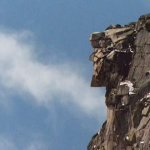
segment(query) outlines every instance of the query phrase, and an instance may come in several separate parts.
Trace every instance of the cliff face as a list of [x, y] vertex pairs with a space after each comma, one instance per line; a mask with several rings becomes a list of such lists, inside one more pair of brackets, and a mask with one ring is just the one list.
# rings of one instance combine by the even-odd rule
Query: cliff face
[[103, 125], [101, 130], [92, 137], [91, 141], [88, 146], [88, 150], [150, 150], [150, 14], [141, 16], [137, 22], [134, 22], [124, 26], [118, 25], [113, 26], [109, 26], [104, 32], [96, 32], [91, 35], [90, 39], [92, 46], [94, 50], [90, 57], [93, 62], [94, 70], [91, 86], [96, 87], [106, 87], [106, 100], [105, 100], [107, 108], [107, 121]]

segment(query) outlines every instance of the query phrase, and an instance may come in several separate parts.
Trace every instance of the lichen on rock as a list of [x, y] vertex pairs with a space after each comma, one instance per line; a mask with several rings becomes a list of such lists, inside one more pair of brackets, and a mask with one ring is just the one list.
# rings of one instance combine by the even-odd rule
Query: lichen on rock
[[106, 100], [105, 100], [107, 108], [107, 121], [103, 124], [102, 129], [98, 133], [94, 135], [91, 141], [88, 146], [88, 150], [150, 150], [150, 14], [148, 14], [140, 17], [138, 21], [129, 24], [124, 26], [118, 25], [113, 26], [109, 26], [104, 32], [94, 32], [90, 37], [90, 41], [93, 48], [93, 52], [90, 56], [90, 59], [93, 63], [93, 67], [94, 69], [91, 84], [92, 87], [106, 87]]

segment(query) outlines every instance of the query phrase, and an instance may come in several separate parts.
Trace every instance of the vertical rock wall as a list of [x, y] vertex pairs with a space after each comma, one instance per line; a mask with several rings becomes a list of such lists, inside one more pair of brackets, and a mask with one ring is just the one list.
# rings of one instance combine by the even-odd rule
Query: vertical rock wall
[[104, 32], [96, 32], [92, 34], [90, 38], [91, 44], [93, 48], [93, 52], [90, 57], [93, 63], [94, 71], [91, 86], [96, 87], [106, 87], [106, 100], [105, 100], [107, 108], [107, 121], [103, 125], [101, 130], [93, 136], [88, 146], [88, 150], [150, 150], [150, 14], [141, 16], [137, 22], [134, 22], [124, 26], [118, 25], [113, 26], [109, 26]]

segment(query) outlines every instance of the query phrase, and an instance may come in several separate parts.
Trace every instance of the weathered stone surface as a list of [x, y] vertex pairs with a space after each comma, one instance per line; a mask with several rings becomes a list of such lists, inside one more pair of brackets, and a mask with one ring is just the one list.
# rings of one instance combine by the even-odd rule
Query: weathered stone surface
[[92, 34], [90, 38], [91, 43], [94, 49], [94, 51], [90, 57], [93, 63], [94, 67], [93, 77], [92, 79], [91, 86], [98, 87], [106, 86], [106, 94], [107, 116], [107, 121], [103, 125], [101, 129], [98, 133], [94, 135], [91, 141], [88, 146], [88, 150], [150, 150], [150, 14], [147, 14], [140, 17], [138, 21], [129, 24], [124, 26], [118, 25], [114, 26], [110, 26], [103, 32], [97, 32]]

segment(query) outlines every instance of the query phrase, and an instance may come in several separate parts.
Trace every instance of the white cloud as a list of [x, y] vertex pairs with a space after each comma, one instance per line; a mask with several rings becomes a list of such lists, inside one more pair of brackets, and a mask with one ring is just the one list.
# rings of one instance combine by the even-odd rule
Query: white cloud
[[17, 150], [17, 149], [14, 143], [10, 140], [2, 136], [0, 136], [0, 150]]
[[0, 32], [0, 82], [1, 86], [5, 88], [5, 92], [13, 90], [20, 91], [33, 97], [34, 100], [39, 104], [47, 106], [47, 104], [59, 99], [59, 102], [67, 104], [69, 103], [74, 104], [81, 110], [89, 115], [97, 116], [102, 108], [104, 112], [104, 97], [100, 90], [98, 91], [89, 87], [89, 82], [85, 80], [85, 79], [78, 71], [74, 69], [73, 65], [65, 64], [53, 64], [45, 65], [37, 59], [36, 49], [33, 45], [28, 43], [26, 40], [30, 34], [28, 32], [18, 33], [8, 33]]
[[[7, 136], [0, 135], [0, 150], [21, 150], [19, 149], [24, 150], [48, 150], [47, 143], [44, 142], [39, 140], [36, 140], [36, 143], [34, 139], [31, 139], [33, 140], [29, 142], [31, 143], [25, 143], [27, 142], [22, 143], [18, 143], [14, 142], [15, 141], [11, 139], [13, 138], [10, 138]], [[20, 147], [22, 148], [19, 148]]]
[[33, 143], [29, 144], [29, 146], [26, 146], [28, 147], [24, 150], [47, 150], [48, 148], [47, 149], [46, 144], [39, 141], [37, 142], [31, 142]]

